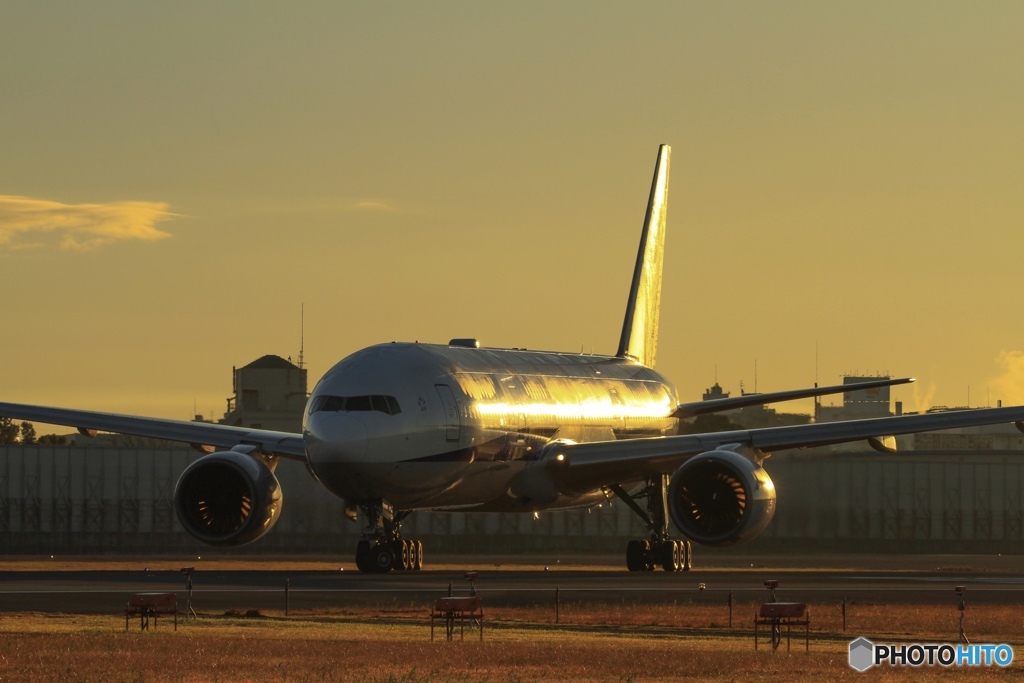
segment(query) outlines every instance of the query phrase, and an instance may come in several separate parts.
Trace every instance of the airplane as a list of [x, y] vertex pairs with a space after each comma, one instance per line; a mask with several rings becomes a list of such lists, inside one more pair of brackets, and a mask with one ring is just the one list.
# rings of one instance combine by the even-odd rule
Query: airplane
[[754, 538], [770, 524], [776, 505], [776, 491], [762, 461], [774, 451], [865, 440], [878, 451], [894, 452], [896, 434], [1009, 422], [1024, 432], [1024, 406], [680, 435], [681, 419], [749, 406], [913, 382], [902, 378], [680, 403], [674, 385], [654, 369], [657, 347], [671, 148], [662, 144], [659, 148], [617, 353], [611, 356], [481, 347], [476, 338], [454, 338], [447, 344], [387, 343], [364, 348], [338, 362], [318, 382], [308, 398], [301, 434], [238, 427], [0, 402], [0, 416], [75, 427], [82, 433], [113, 432], [189, 443], [204, 455], [185, 468], [174, 489], [174, 508], [183, 527], [197, 539], [214, 546], [235, 546], [256, 540], [271, 530], [280, 515], [284, 496], [274, 470], [282, 459], [302, 462], [317, 481], [345, 502], [345, 516], [356, 522], [361, 511], [366, 522], [355, 553], [356, 566], [364, 573], [423, 568], [423, 542], [402, 537], [402, 521], [415, 511], [532, 513], [590, 507], [618, 497], [643, 521], [649, 537], [628, 541], [625, 560], [629, 571], [690, 570], [694, 543], [724, 547]]

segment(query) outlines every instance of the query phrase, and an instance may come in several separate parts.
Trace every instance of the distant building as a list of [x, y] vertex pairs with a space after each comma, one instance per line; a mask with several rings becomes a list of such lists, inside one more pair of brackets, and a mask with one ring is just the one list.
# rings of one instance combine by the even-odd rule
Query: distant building
[[[816, 402], [815, 408], [815, 422], [830, 422], [893, 416], [890, 406], [890, 387], [884, 386], [861, 390], [849, 391], [843, 395], [843, 404], [839, 406], [823, 406]], [[848, 375], [843, 377], [843, 386], [884, 379], [891, 379], [887, 376], [860, 376]], [[897, 414], [901, 413], [901, 404], [897, 402]]]
[[[916, 433], [908, 436], [909, 448], [920, 452], [943, 453], [963, 451], [1024, 451], [1024, 434], [1010, 423], [952, 429], [948, 430]], [[967, 407], [948, 408], [944, 406], [937, 406], [927, 410], [928, 414], [972, 409]]]
[[[1024, 450], [1024, 435], [1009, 423], [924, 432], [897, 436], [898, 449], [902, 451], [914, 450], [920, 453], [941, 454], [969, 451], [1011, 452]], [[853, 391], [845, 394], [842, 406], [816, 406], [816, 422], [828, 422], [903, 415], [902, 402], [895, 402], [895, 411], [890, 411], [890, 387], [880, 387], [872, 389]], [[845, 376], [843, 385], [888, 378], [889, 377]], [[857, 442], [832, 446], [833, 451], [855, 451], [861, 447]], [[934, 413], [972, 409], [965, 407], [948, 408], [944, 406], [936, 406], [926, 412]]]
[[756, 405], [742, 408], [737, 411], [733, 420], [746, 428], [751, 429], [807, 424], [811, 423], [811, 414], [779, 412], [765, 405]]
[[725, 392], [721, 386], [716, 382], [713, 386], [707, 389], [703, 395], [702, 400], [706, 401], [727, 398], [730, 396], [730, 392]]
[[[731, 422], [746, 428], [759, 428], [805, 424], [810, 422], [812, 416], [804, 414], [779, 412], [764, 405], [756, 405], [726, 411], [722, 411], [718, 414], [729, 418]], [[701, 399], [705, 401], [729, 398], [731, 393], [725, 391], [717, 382], [713, 386], [707, 389]]]
[[240, 368], [233, 368], [233, 382], [234, 396], [227, 400], [227, 413], [218, 423], [230, 425], [281, 431], [300, 432], [303, 412], [308, 397], [307, 384], [307, 370], [277, 355], [266, 355]]

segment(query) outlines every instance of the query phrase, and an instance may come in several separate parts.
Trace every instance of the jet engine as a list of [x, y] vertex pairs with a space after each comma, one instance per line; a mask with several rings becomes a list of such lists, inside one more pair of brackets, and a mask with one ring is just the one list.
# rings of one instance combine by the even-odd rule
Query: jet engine
[[732, 451], [716, 450], [703, 453], [688, 460], [673, 474], [668, 489], [668, 501], [669, 513], [673, 523], [687, 538], [702, 544], [714, 546], [727, 546], [750, 540], [764, 530], [773, 517], [776, 505], [775, 487], [765, 470], [759, 465], [740, 454]]
[[175, 510], [182, 525], [191, 535], [208, 544], [218, 546], [232, 546], [244, 544], [260, 538], [273, 527], [280, 515], [282, 502], [281, 484], [268, 466], [256, 458], [240, 451], [214, 452], [197, 460], [187, 467], [176, 484], [174, 495]]

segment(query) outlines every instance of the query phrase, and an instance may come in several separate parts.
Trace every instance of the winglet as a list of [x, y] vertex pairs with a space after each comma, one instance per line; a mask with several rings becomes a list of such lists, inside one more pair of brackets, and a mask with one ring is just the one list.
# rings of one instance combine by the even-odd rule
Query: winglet
[[623, 326], [617, 356], [630, 358], [650, 367], [654, 367], [656, 358], [667, 210], [671, 147], [661, 144], [658, 155]]

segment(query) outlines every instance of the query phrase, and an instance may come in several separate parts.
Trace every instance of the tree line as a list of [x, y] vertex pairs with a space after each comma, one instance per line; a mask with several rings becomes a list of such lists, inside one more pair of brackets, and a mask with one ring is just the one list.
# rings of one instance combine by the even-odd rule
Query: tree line
[[12, 444], [25, 445], [45, 444], [56, 445], [66, 445], [68, 441], [66, 436], [50, 434], [38, 436], [34, 427], [30, 422], [15, 423], [11, 418], [0, 417], [0, 445], [8, 445]]

